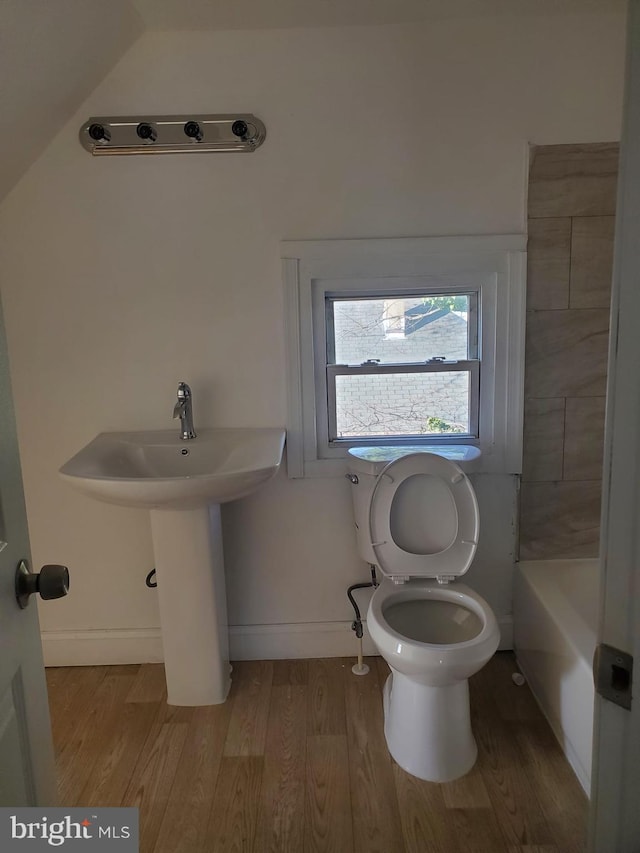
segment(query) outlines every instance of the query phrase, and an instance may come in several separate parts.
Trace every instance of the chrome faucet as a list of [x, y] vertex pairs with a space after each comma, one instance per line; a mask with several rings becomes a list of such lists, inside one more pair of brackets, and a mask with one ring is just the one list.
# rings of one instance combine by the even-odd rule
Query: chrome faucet
[[180, 438], [184, 440], [196, 438], [196, 434], [193, 424], [192, 401], [192, 395], [191, 390], [188, 384], [184, 382], [179, 382], [177, 392], [177, 401], [174, 408], [173, 415], [173, 419], [180, 417]]

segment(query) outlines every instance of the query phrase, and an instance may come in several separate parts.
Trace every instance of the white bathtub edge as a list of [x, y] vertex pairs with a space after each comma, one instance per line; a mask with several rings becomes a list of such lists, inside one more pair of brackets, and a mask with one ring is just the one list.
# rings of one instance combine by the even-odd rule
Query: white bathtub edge
[[555, 584], [556, 574], [566, 567], [575, 572], [581, 562], [586, 571], [595, 571], [595, 561], [532, 561], [516, 567], [514, 582], [514, 645], [518, 662], [540, 707], [587, 796], [590, 790], [594, 690], [591, 668], [591, 660], [595, 643], [595, 626], [587, 625], [578, 612], [572, 612], [570, 599], [562, 588], [562, 583]]
[[578, 754], [571, 741], [563, 730], [562, 724], [556, 716], [550, 713], [549, 709], [539, 698], [543, 692], [540, 685], [530, 671], [524, 659], [519, 657], [516, 651], [516, 658], [519, 669], [525, 677], [538, 706], [549, 724], [564, 754], [572, 768], [581, 786], [588, 797], [590, 796], [591, 773], [583, 765]]

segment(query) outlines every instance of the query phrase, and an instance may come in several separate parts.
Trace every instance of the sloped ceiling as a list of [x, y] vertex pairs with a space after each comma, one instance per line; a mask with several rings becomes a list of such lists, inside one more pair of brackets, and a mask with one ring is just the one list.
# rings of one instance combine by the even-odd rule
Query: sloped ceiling
[[0, 200], [4, 197], [120, 57], [143, 31], [144, 25], [138, 13], [128, 0], [4, 0], [0, 0]]
[[622, 11], [626, 5], [626, 0], [133, 0], [147, 27], [155, 30], [194, 29], [230, 29], [369, 24], [403, 23], [453, 17], [497, 15], [543, 15]]

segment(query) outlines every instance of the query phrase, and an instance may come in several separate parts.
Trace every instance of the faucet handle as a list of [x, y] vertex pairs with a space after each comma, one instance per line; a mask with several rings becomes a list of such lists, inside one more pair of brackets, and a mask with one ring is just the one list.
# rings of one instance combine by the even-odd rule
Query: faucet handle
[[186, 383], [181, 381], [178, 385], [177, 393], [178, 399], [185, 399], [191, 397], [191, 391], [190, 386]]

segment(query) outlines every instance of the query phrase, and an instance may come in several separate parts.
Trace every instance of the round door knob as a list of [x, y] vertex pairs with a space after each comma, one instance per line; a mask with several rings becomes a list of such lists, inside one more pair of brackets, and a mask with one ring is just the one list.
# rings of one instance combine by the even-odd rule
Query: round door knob
[[19, 605], [23, 609], [27, 607], [31, 595], [37, 593], [45, 600], [56, 599], [67, 595], [69, 590], [69, 571], [66, 566], [58, 565], [44, 565], [39, 573], [31, 573], [26, 561], [22, 560], [17, 568], [15, 578], [15, 589], [16, 599]]

